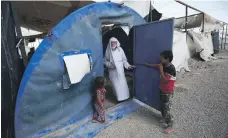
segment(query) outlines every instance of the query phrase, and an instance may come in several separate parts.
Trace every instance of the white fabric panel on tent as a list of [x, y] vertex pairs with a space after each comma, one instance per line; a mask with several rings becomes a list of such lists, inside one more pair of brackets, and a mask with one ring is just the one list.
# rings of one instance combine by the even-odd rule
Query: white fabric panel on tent
[[77, 54], [79, 55], [75, 55], [65, 56], [63, 57], [67, 70], [71, 84], [74, 84], [80, 82], [86, 74], [90, 72], [90, 64], [89, 59], [87, 54]]
[[[200, 56], [203, 60], [207, 61], [211, 61], [211, 60], [215, 59], [215, 58], [211, 56], [214, 53], [212, 39], [211, 34], [210, 32], [206, 33], [197, 33], [193, 31], [189, 31], [190, 38], [189, 36], [187, 40], [187, 43], [190, 49], [191, 53], [200, 52]], [[192, 40], [193, 38], [193, 42]]]
[[[193, 28], [200, 27], [203, 20], [203, 14], [200, 14], [196, 15], [188, 16], [187, 21], [187, 29]], [[175, 19], [174, 26], [176, 28], [181, 29], [185, 29], [185, 17], [183, 17]]]
[[179, 71], [183, 68], [186, 71], [190, 71], [188, 67], [188, 60], [190, 57], [190, 55], [188, 47], [186, 41], [186, 33], [185, 33], [178, 31], [174, 31], [173, 45], [173, 49], [172, 49], [174, 57], [172, 62], [175, 67], [177, 71]]
[[[205, 20], [204, 25], [204, 32], [210, 32], [214, 30], [220, 30], [222, 28], [222, 24], [220, 23], [216, 20], [210, 16], [206, 15], [205, 16], [204, 20], [205, 18], [204, 22]], [[201, 29], [203, 26], [203, 21], [201, 24]]]
[[[204, 24], [203, 21], [203, 14], [199, 14], [197, 15], [193, 15], [188, 17], [187, 20], [187, 29], [195, 28], [199, 27], [203, 28], [203, 23], [204, 25], [204, 32], [210, 32], [214, 30], [218, 30], [222, 28], [222, 24], [213, 18], [207, 15], [204, 15]], [[181, 18], [175, 19], [174, 27], [176, 28], [183, 29], [185, 28], [185, 17], [183, 17]]]
[[121, 27], [125, 32], [128, 36], [130, 31], [130, 30], [129, 26], [121, 26]]
[[149, 14], [150, 5], [150, 1], [149, 0], [137, 1], [130, 1], [124, 0], [121, 2], [125, 3], [123, 4], [133, 9], [143, 17], [144, 17]]

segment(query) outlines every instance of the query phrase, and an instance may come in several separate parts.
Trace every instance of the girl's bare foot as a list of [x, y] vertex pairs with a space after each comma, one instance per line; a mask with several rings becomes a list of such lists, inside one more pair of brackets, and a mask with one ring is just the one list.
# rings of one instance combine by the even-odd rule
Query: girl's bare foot
[[94, 120], [92, 120], [92, 123], [98, 123], [98, 121]]
[[105, 120], [104, 124], [108, 124], [110, 122], [106, 121]]

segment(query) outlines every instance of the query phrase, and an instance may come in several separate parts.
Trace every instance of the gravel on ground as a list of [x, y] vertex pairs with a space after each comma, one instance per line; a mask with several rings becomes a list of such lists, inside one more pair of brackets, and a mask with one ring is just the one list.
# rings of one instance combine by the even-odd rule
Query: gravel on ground
[[167, 136], [166, 134], [162, 133], [163, 130], [159, 122], [160, 113], [153, 109], [149, 108], [143, 107], [122, 119], [117, 120], [109, 127], [100, 132], [95, 138], [167, 138], [165, 137], [174, 138], [228, 138], [228, 52], [223, 52], [217, 55], [218, 59], [210, 62], [206, 62], [198, 61], [194, 59], [189, 59], [189, 67], [191, 70], [191, 72], [182, 72], [182, 71], [177, 74], [177, 81], [175, 90], [175, 94], [172, 103], [172, 113], [174, 117], [175, 123], [173, 132]]

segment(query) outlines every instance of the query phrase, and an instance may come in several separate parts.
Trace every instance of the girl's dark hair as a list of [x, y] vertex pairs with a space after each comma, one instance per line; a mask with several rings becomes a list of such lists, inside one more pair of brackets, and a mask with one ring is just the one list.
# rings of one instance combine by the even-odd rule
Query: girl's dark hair
[[165, 50], [167, 51], [163, 51], [160, 55], [164, 57], [165, 59], [169, 59], [169, 62], [172, 62], [173, 58], [173, 55], [172, 50]]
[[106, 79], [103, 77], [96, 77], [95, 82], [95, 88], [103, 88], [105, 84]]

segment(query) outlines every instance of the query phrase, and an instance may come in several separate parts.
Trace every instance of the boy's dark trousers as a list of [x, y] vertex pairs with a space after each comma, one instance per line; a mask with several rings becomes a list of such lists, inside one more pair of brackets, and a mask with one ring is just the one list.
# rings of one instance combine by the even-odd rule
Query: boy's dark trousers
[[170, 114], [171, 99], [173, 95], [174, 94], [165, 94], [164, 92], [160, 91], [160, 105], [162, 117], [164, 118], [166, 123], [167, 123], [169, 127], [172, 127], [173, 126], [173, 122], [171, 112]]

